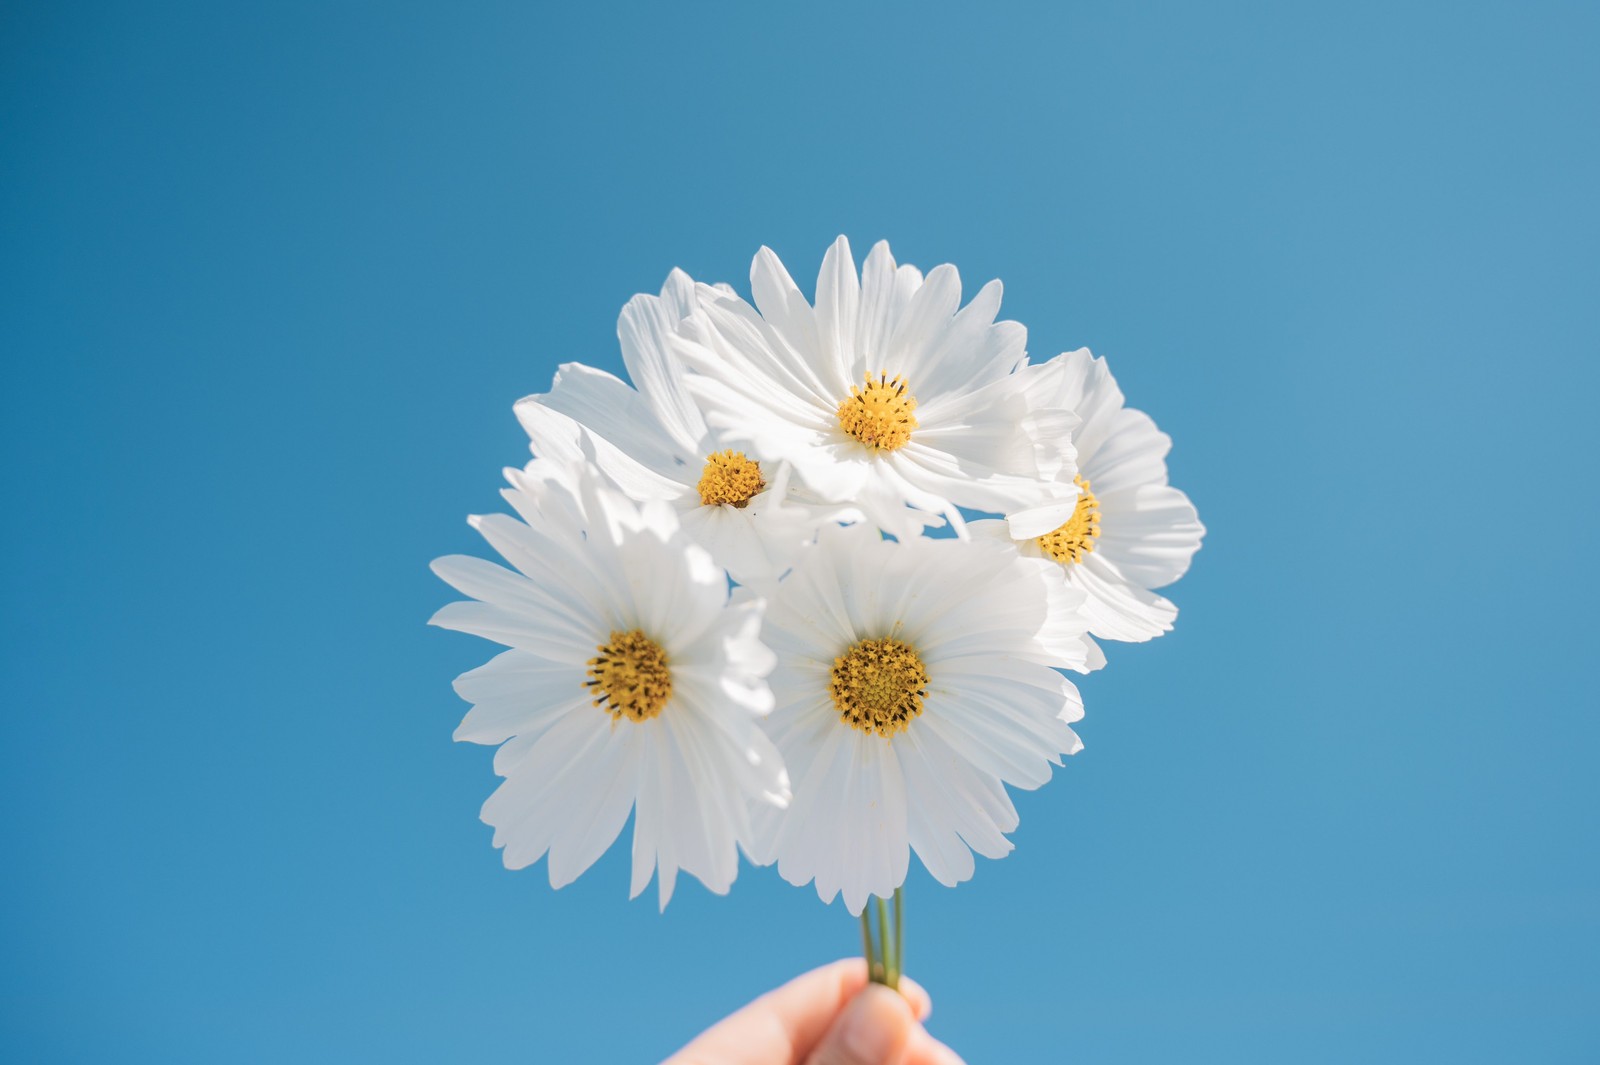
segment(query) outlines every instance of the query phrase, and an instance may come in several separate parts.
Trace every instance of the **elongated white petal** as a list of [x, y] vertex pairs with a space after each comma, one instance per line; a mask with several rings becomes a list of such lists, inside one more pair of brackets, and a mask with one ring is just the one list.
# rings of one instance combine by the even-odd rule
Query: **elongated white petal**
[[537, 454], [558, 458], [569, 457], [561, 449], [570, 448], [571, 430], [564, 424], [541, 416], [545, 410], [565, 416], [574, 426], [586, 428], [638, 463], [662, 476], [669, 476], [683, 458], [692, 452], [694, 442], [679, 441], [662, 423], [648, 401], [625, 382], [608, 373], [579, 363], [562, 364], [549, 393], [525, 397], [514, 408]]
[[537, 737], [561, 716], [589, 702], [590, 697], [582, 685], [583, 673], [577, 666], [551, 661], [527, 652], [513, 649], [502, 653], [488, 663], [459, 676], [454, 684], [457, 694], [474, 706], [453, 734], [456, 740], [485, 744], [500, 744], [516, 735]]
[[635, 802], [644, 742], [637, 729], [615, 729], [595, 760], [585, 766], [590, 800], [585, 806], [573, 805], [558, 819], [549, 850], [548, 873], [552, 887], [559, 888], [573, 881], [599, 858], [618, 837]]
[[[692, 453], [702, 446], [707, 435], [704, 419], [684, 386], [685, 370], [670, 347], [670, 338], [680, 321], [695, 311], [694, 283], [681, 271], [673, 270], [659, 297], [639, 295], [630, 300], [619, 317], [618, 334], [624, 365], [658, 423], [679, 449]], [[613, 411], [612, 419], [622, 412]]]
[[1148, 485], [1107, 494], [1102, 501], [1102, 533], [1098, 550], [1129, 580], [1144, 588], [1161, 588], [1177, 580], [1186, 572], [1205, 532], [1193, 505], [1184, 493], [1168, 485]]
[[1158, 594], [1131, 583], [1099, 554], [1094, 554], [1069, 570], [1066, 577], [1087, 595], [1081, 609], [1090, 624], [1090, 631], [1101, 638], [1132, 642], [1143, 642], [1170, 631], [1178, 612], [1176, 606]]
[[485, 803], [481, 814], [483, 821], [495, 828], [494, 845], [504, 848], [503, 861], [507, 868], [520, 869], [542, 858], [573, 807], [591, 807], [603, 799], [587, 773], [602, 760], [610, 733], [603, 715], [569, 714], [562, 718], [539, 739], [507, 778]]

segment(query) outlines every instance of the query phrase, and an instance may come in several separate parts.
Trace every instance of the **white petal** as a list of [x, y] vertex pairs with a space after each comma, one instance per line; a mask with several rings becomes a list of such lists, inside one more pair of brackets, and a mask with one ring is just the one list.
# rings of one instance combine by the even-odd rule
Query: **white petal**
[[[1021, 541], [1032, 540], [1053, 531], [1070, 520], [1077, 507], [1077, 494], [1035, 507], [1009, 512], [1006, 517], [1009, 537]], [[972, 523], [975, 529], [979, 523]]]
[[1102, 515], [1101, 533], [1094, 550], [1131, 582], [1145, 588], [1159, 588], [1178, 580], [1187, 570], [1192, 557], [1198, 549], [1205, 530], [1185, 493], [1166, 485], [1148, 485], [1099, 495]]
[[643, 735], [638, 766], [637, 795], [631, 855], [630, 899], [638, 897], [648, 885], [659, 861], [661, 868], [661, 891], [659, 905], [664, 909], [670, 897], [675, 876], [675, 860], [666, 837], [667, 808], [664, 765], [665, 753], [659, 740], [649, 731]]
[[775, 253], [763, 245], [752, 262], [750, 278], [754, 303], [764, 320], [785, 337], [793, 349], [805, 357], [815, 358], [819, 353], [813, 309]]
[[[969, 303], [932, 334], [920, 351], [907, 357], [908, 364], [916, 367], [913, 389], [920, 399], [932, 401], [952, 392], [965, 392], [983, 387], [1012, 373], [1025, 354], [1026, 330], [1016, 322], [995, 322], [1002, 296], [1000, 281], [989, 281]], [[928, 284], [932, 285], [941, 271], [937, 270], [929, 275]]]
[[1063, 408], [1075, 412], [1081, 423], [1073, 435], [1081, 466], [1098, 450], [1105, 438], [1115, 427], [1123, 411], [1124, 399], [1104, 360], [1096, 358], [1085, 348], [1057, 356], [1045, 363], [1030, 366], [1021, 373], [1027, 378], [1030, 405], [1036, 408]]
[[1081, 609], [1090, 624], [1090, 631], [1101, 638], [1132, 642], [1143, 642], [1170, 631], [1177, 614], [1177, 607], [1158, 594], [1133, 585], [1097, 552], [1087, 556], [1076, 565], [1068, 568], [1067, 579], [1087, 593], [1087, 599]]
[[815, 319], [822, 355], [841, 366], [854, 366], [856, 361], [857, 320], [860, 306], [861, 288], [848, 241], [841, 235], [825, 254], [817, 283], [815, 311]]
[[[529, 579], [520, 585], [528, 595], [541, 597], [548, 609], [567, 623], [595, 635], [601, 631], [602, 612], [599, 608], [607, 583], [603, 573], [594, 571], [592, 551], [585, 550], [579, 533], [554, 530], [549, 522], [540, 522], [537, 528], [503, 515], [483, 515], [470, 519], [470, 524], [504, 557]], [[504, 600], [457, 585], [464, 592], [495, 602]]]
[[516, 735], [537, 737], [561, 715], [580, 708], [590, 700], [583, 685], [584, 671], [575, 665], [554, 662], [515, 648], [502, 653], [484, 665], [460, 675], [453, 684], [458, 695], [474, 705], [454, 733], [454, 740], [497, 745]]
[[430, 618], [429, 623], [443, 628], [469, 633], [501, 644], [559, 660], [574, 661], [591, 654], [594, 644], [570, 628], [563, 629], [551, 617], [520, 614], [491, 604], [472, 601], [461, 601], [445, 605]]
[[904, 784], [897, 762], [881, 747], [884, 741], [836, 724], [805, 779], [796, 785], [796, 801], [786, 819], [779, 844], [778, 865], [781, 876], [798, 887], [814, 880], [820, 898], [826, 903], [842, 892], [849, 912], [859, 915], [871, 894], [886, 898], [903, 882], [909, 860]]
[[682, 451], [699, 451], [707, 434], [704, 419], [684, 385], [685, 368], [670, 347], [670, 338], [681, 320], [694, 310], [693, 282], [679, 270], [673, 270], [660, 298], [641, 294], [632, 298], [619, 315], [618, 334], [624, 363], [631, 378], [658, 421]]
[[[886, 350], [901, 311], [896, 302], [896, 266], [887, 242], [881, 241], [874, 245], [863, 265], [855, 345], [850, 353], [862, 366]], [[847, 365], [858, 365], [857, 361], [850, 361]]]
[[549, 393], [524, 397], [513, 408], [531, 438], [536, 453], [571, 445], [571, 432], [561, 423], [540, 418], [540, 410], [554, 411], [589, 429], [640, 464], [661, 475], [668, 476], [684, 458], [691, 456], [695, 441], [676, 439], [640, 394], [615, 376], [583, 364], [571, 363], [561, 365]]
[[594, 760], [585, 769], [592, 801], [588, 806], [572, 805], [558, 821], [549, 849], [548, 872], [552, 887], [559, 888], [573, 881], [599, 858], [619, 836], [637, 794], [641, 741], [639, 731], [632, 722], [620, 721], [614, 724], [612, 735]]
[[949, 263], [934, 269], [912, 296], [909, 304], [899, 319], [879, 366], [861, 365], [853, 379], [864, 373], [884, 372], [891, 376], [906, 375], [914, 393], [921, 386], [916, 378], [930, 349], [939, 339], [960, 305], [961, 285], [958, 271]]
[[737, 873], [737, 845], [739, 822], [747, 817], [747, 796], [732, 788], [726, 760], [716, 758], [713, 750], [708, 750], [708, 738], [689, 715], [662, 715], [664, 743], [669, 753], [668, 802], [674, 816], [667, 830], [673, 840], [673, 850], [682, 869], [697, 877], [712, 892], [725, 895]]
[[1136, 410], [1124, 409], [1117, 412], [1110, 432], [1090, 456], [1080, 458], [1080, 468], [1096, 494], [1115, 492], [1146, 485], [1165, 484], [1167, 477], [1165, 458], [1171, 447], [1171, 438], [1158, 429], [1148, 415]]
[[566, 714], [535, 743], [529, 753], [484, 804], [481, 818], [495, 828], [494, 845], [504, 848], [503, 861], [507, 868], [520, 869], [542, 858], [565, 818], [575, 809], [591, 808], [607, 798], [591, 784], [590, 771], [609, 739], [609, 717], [597, 711], [592, 715]]
[[843, 871], [839, 887], [847, 910], [858, 916], [871, 896], [887, 898], [904, 882], [909, 866], [909, 841], [905, 787], [899, 764], [882, 739], [855, 732], [846, 743], [854, 744], [856, 772], [852, 773], [847, 799], [849, 814], [841, 843], [851, 860]]
[[909, 729], [903, 738], [897, 738], [907, 782], [912, 819], [912, 845], [933, 876], [950, 887], [972, 875], [973, 865], [970, 854], [956, 854], [970, 848], [987, 857], [999, 859], [1011, 851], [1013, 844], [1003, 834], [1017, 827], [1017, 813], [999, 780], [983, 773], [929, 730]]

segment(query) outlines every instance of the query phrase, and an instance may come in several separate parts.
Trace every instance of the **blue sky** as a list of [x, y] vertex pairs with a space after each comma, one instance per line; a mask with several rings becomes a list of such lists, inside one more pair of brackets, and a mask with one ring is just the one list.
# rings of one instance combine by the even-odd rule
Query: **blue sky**
[[0, 41], [1, 592], [0, 1049], [30, 1062], [652, 1061], [767, 985], [860, 947], [852, 919], [766, 870], [745, 870], [726, 899], [685, 882], [667, 913], [627, 898], [626, 852], [612, 853], [569, 889], [503, 870], [476, 811], [493, 786], [489, 751], [450, 743], [463, 707], [448, 682], [491, 648], [422, 624], [451, 594], [425, 567], [438, 554], [481, 551], [463, 516], [498, 507], [499, 470], [527, 454], [510, 406], [574, 358], [616, 370], [615, 313], [674, 266], [743, 288], [751, 254], [769, 243], [806, 285], [831, 238], [889, 239], [902, 261], [958, 264], [970, 290], [996, 276], [1037, 357], [1088, 344], [1176, 441], [1170, 468], [1209, 526], [1168, 638], [1110, 649], [1111, 668], [1086, 680], [1085, 749], [1043, 791], [1021, 795], [1017, 851], [953, 892], [914, 872], [908, 887], [908, 967], [935, 995], [934, 1032], [975, 1061], [1587, 1061], [1600, 1054], [1600, 786], [1588, 599], [1596, 586], [1593, 415], [1600, 365], [1600, 14], [1582, 4], [640, 6], [6, 5]]

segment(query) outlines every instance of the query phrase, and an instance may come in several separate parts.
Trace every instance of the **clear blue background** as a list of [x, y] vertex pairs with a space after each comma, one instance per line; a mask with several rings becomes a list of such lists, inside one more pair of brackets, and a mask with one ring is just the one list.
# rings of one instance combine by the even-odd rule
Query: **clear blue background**
[[748, 868], [725, 899], [686, 883], [666, 914], [627, 898], [624, 849], [557, 894], [542, 869], [506, 873], [476, 812], [493, 785], [489, 751], [449, 741], [463, 710], [448, 682], [493, 649], [422, 624], [451, 595], [425, 568], [435, 555], [480, 549], [463, 516], [498, 507], [499, 469], [526, 456], [510, 406], [572, 358], [616, 369], [615, 313], [674, 266], [742, 286], [755, 248], [770, 243], [807, 283], [837, 232], [924, 266], [956, 262], [970, 287], [997, 275], [1038, 356], [1089, 344], [1178, 442], [1170, 465], [1211, 531], [1177, 598], [1178, 631], [1151, 645], [1110, 647], [1112, 668], [1087, 680], [1086, 748], [1043, 792], [1021, 795], [1017, 852], [950, 892], [918, 872], [909, 883], [909, 967], [935, 994], [934, 1031], [976, 1062], [1587, 1062], [1600, 1059], [1600, 715], [1593, 690], [1600, 222], [1600, 12], [1591, 4], [1189, 4], [580, 6], [7, 4], [0, 34], [0, 292], [4, 703], [0, 760], [0, 1053], [14, 1062], [651, 1061], [759, 990], [860, 944], [846, 912]]

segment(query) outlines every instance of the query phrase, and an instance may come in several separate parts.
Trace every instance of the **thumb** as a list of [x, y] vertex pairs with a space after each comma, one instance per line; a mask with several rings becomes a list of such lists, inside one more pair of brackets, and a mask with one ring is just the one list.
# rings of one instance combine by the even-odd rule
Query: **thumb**
[[900, 1065], [915, 1023], [911, 1008], [901, 995], [882, 985], [870, 984], [855, 996], [837, 1018], [813, 1053], [806, 1061], [806, 1065]]

